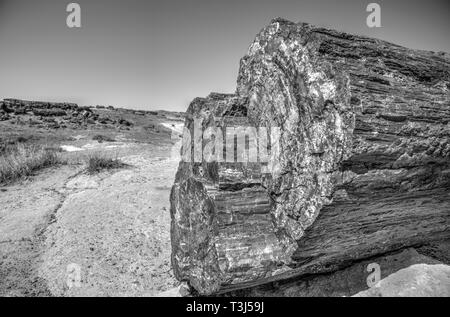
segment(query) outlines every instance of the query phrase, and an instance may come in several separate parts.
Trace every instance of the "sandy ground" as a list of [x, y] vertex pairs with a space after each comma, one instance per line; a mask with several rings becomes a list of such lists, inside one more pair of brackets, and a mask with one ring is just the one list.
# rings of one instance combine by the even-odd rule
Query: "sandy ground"
[[0, 190], [0, 296], [152, 296], [170, 289], [178, 284], [173, 275], [170, 264], [170, 224], [169, 201], [170, 188], [174, 178], [178, 163], [177, 150], [179, 143], [174, 147], [157, 148], [142, 144], [131, 144], [120, 154], [121, 160], [130, 166], [120, 170], [103, 172], [93, 176], [85, 174], [82, 166], [64, 166], [45, 171], [27, 181]]

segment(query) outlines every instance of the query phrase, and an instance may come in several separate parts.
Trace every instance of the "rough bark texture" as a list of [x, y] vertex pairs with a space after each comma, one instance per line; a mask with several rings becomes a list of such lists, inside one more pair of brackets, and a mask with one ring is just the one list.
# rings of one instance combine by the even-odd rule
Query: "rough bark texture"
[[[187, 282], [201, 294], [209, 294], [309, 273], [333, 271], [354, 261], [414, 245], [449, 238], [450, 200], [450, 56], [446, 53], [416, 51], [379, 40], [352, 35], [304, 24], [275, 19], [259, 33], [240, 64], [236, 94], [212, 94], [206, 98], [196, 98], [189, 107], [185, 126], [193, 135], [195, 118], [202, 118], [202, 131], [210, 127], [280, 127], [279, 153], [270, 153], [279, 166], [279, 173], [268, 173], [264, 163], [181, 162], [171, 194], [172, 236], [172, 264], [177, 278]], [[206, 146], [209, 140], [198, 139], [183, 145], [182, 152], [192, 151], [197, 141]]]
[[299, 278], [292, 278], [256, 286], [251, 288], [241, 289], [223, 294], [220, 296], [241, 297], [335, 297], [351, 296], [368, 289], [367, 279], [370, 279], [368, 269], [369, 265], [375, 263], [380, 266], [380, 278], [383, 279], [391, 274], [415, 264], [442, 264], [442, 262], [418, 253], [414, 248], [408, 248], [401, 251], [385, 254], [360, 261], [335, 272], [320, 274], [313, 274]]

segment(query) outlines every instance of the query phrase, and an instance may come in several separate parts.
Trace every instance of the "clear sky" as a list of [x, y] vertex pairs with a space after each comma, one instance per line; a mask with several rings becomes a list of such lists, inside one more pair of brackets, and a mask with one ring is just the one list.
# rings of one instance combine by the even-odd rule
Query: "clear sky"
[[[450, 1], [430, 0], [426, 1], [410, 0], [348, 0], [271, 0], [179, 0], [142, 1], [134, 0], [77, 0], [81, 7], [81, 29], [69, 29], [66, 25], [66, 5], [73, 1], [55, 0], [0, 0], [0, 99], [9, 97], [22, 99], [77, 102], [81, 105], [109, 105], [139, 109], [159, 109], [183, 111], [194, 97], [207, 95], [212, 91], [234, 93], [239, 62], [258, 31], [268, 24], [271, 19], [278, 16], [294, 21], [300, 21], [379, 38], [412, 48], [450, 52], [449, 34], [450, 28]], [[365, 10], [369, 2], [378, 2], [381, 6], [381, 28], [368, 28], [365, 22], [368, 14]]]

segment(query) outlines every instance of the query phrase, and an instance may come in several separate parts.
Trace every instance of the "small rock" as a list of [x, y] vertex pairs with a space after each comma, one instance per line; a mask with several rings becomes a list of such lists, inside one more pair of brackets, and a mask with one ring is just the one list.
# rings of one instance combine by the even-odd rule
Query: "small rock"
[[417, 264], [398, 271], [379, 281], [375, 286], [368, 290], [359, 293], [353, 296], [355, 297], [450, 297], [450, 266], [442, 264], [431, 265], [423, 264]]

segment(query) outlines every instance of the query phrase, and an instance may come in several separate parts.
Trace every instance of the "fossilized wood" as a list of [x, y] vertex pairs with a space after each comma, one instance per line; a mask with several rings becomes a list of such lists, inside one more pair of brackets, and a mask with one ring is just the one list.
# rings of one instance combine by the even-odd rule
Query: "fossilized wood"
[[[350, 262], [403, 248], [449, 237], [450, 211], [450, 54], [412, 50], [379, 40], [352, 35], [299, 23], [276, 19], [260, 32], [241, 61], [236, 94], [212, 94], [206, 98], [196, 98], [189, 107], [185, 127], [193, 132], [193, 118], [203, 118], [203, 131], [212, 126], [224, 127], [238, 125], [270, 128], [275, 126], [281, 129], [279, 161], [282, 173], [274, 175], [264, 173], [260, 163], [201, 163], [181, 162], [171, 194], [172, 234], [172, 261], [176, 277], [187, 282], [202, 295], [305, 274], [336, 270]], [[192, 151], [191, 145], [185, 144], [182, 151]]]
[[391, 274], [415, 264], [442, 264], [442, 262], [419, 253], [413, 248], [408, 248], [400, 251], [386, 254], [355, 262], [338, 271], [320, 274], [313, 274], [304, 276], [300, 278], [295, 277], [290, 279], [279, 280], [250, 288], [240, 289], [220, 295], [226, 296], [251, 297], [259, 297], [264, 296], [275, 297], [334, 297], [351, 296], [360, 292], [368, 289], [367, 280], [369, 276], [374, 271], [368, 271], [368, 267], [372, 264], [378, 264], [379, 268], [380, 278], [383, 279]]

